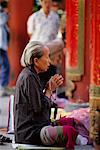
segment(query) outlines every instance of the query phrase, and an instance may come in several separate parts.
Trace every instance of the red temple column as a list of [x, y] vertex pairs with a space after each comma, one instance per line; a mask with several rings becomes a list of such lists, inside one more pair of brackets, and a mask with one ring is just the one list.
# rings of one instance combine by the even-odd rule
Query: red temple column
[[[86, 5], [85, 0], [67, 0], [67, 10], [66, 8], [67, 14], [67, 22], [66, 26], [67, 34], [67, 47], [66, 64], [66, 75], [68, 79], [74, 82], [76, 86], [76, 90], [74, 93], [74, 99], [81, 99], [85, 101], [88, 100], [88, 90], [84, 93], [83, 94], [84, 89], [87, 89], [87, 68], [89, 66], [84, 66], [86, 65], [85, 62], [87, 58], [87, 57], [85, 58], [86, 55], [85, 52], [88, 53], [85, 50], [85, 13]], [[86, 78], [85, 76], [86, 74]], [[80, 85], [81, 83], [81, 87]]]
[[97, 147], [97, 144], [98, 146], [99, 144], [98, 149], [100, 149], [100, 0], [92, 0], [92, 34], [91, 32], [92, 38], [91, 37], [92, 42], [91, 57], [91, 72], [90, 89], [90, 136], [94, 141]]
[[[78, 0], [67, 0], [67, 28], [66, 26], [67, 30], [67, 46], [68, 56], [67, 63], [67, 67], [69, 78], [74, 78], [75, 77], [75, 73], [74, 69], [77, 69], [78, 67], [78, 32], [79, 28], [78, 23]], [[73, 80], [75, 79], [71, 79]]]
[[29, 0], [28, 2], [24, 0], [10, 0], [9, 3], [10, 18], [9, 22], [10, 30], [10, 41], [8, 53], [9, 55], [11, 70], [10, 83], [11, 87], [13, 85], [15, 85], [16, 80], [20, 71], [21, 71], [20, 58], [22, 53], [25, 46], [28, 41], [27, 28], [27, 22], [28, 16], [32, 13], [33, 1], [34, 0]]

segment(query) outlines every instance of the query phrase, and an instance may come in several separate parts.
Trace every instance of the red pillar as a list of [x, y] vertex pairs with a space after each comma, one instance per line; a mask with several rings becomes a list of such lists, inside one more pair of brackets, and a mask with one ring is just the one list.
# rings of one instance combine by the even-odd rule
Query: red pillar
[[77, 100], [80, 99], [85, 100], [83, 101], [88, 101], [89, 97], [88, 98], [89, 84], [89, 72], [88, 68], [90, 67], [89, 60], [89, 47], [90, 29], [89, 27], [90, 23], [90, 0], [67, 0], [67, 23], [66, 27], [67, 31], [67, 48], [66, 63], [66, 67], [67, 75], [66, 76], [75, 83], [76, 87], [76, 90], [74, 91], [73, 98]]
[[92, 37], [91, 40], [92, 40], [91, 57], [92, 58], [91, 61], [91, 72], [90, 76], [91, 74], [90, 85], [90, 136], [94, 141], [96, 145], [96, 149], [100, 150], [100, 0], [92, 0], [92, 34], [91, 32]]
[[84, 23], [85, 21], [84, 26], [84, 57], [83, 55], [84, 59], [84, 73], [80, 81], [75, 82], [76, 86], [76, 91], [74, 93], [74, 98], [77, 99], [79, 98], [85, 101], [88, 101], [89, 99], [89, 93], [90, 77], [90, 63], [91, 59], [90, 55], [91, 53], [90, 49], [91, 45], [91, 34], [90, 36], [91, 28], [91, 0], [85, 0], [85, 12]]
[[27, 29], [27, 22], [28, 16], [32, 13], [33, 1], [34, 0], [29, 0], [28, 2], [24, 0], [10, 0], [9, 3], [10, 18], [9, 22], [10, 28], [10, 32], [11, 36], [10, 41], [8, 53], [9, 55], [11, 70], [10, 83], [11, 87], [13, 85], [15, 85], [16, 80], [20, 71], [21, 71], [20, 58], [23, 50], [25, 46], [29, 39], [28, 40]]

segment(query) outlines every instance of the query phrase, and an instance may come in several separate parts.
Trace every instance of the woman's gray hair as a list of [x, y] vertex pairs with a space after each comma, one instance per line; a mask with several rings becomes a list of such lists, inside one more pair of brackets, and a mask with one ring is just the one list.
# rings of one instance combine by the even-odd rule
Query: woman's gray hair
[[33, 59], [35, 58], [39, 58], [43, 56], [43, 49], [44, 45], [40, 42], [36, 41], [32, 41], [28, 43], [25, 48], [22, 55], [21, 60], [21, 65], [24, 67], [28, 66], [33, 64]]

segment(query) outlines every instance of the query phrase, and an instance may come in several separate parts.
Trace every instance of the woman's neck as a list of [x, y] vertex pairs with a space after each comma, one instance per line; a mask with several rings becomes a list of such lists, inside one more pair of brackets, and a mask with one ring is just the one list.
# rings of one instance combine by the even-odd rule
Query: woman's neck
[[38, 75], [39, 71], [38, 68], [34, 66], [34, 68]]

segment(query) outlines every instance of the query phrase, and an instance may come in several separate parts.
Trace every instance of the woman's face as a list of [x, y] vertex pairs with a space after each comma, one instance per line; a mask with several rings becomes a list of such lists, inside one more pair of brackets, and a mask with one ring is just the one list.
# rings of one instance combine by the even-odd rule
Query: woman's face
[[47, 71], [48, 67], [49, 69], [50, 63], [50, 56], [49, 58], [50, 53], [48, 47], [44, 47], [43, 50], [43, 56], [42, 57], [38, 59], [39, 58], [35, 58], [37, 59], [35, 62], [35, 66], [38, 72], [42, 72]]

